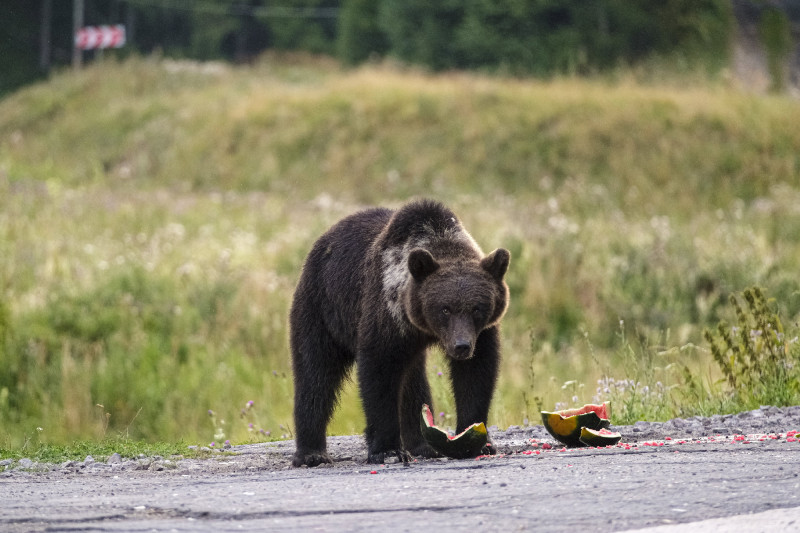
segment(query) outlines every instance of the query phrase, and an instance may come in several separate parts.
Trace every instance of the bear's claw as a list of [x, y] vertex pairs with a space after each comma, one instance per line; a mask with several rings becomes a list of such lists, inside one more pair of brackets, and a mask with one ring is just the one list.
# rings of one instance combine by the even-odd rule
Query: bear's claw
[[299, 467], [305, 465], [309, 467], [314, 467], [324, 463], [332, 464], [333, 462], [327, 452], [316, 452], [302, 453], [298, 451], [294, 455], [292, 463], [294, 467]]
[[394, 456], [397, 457], [400, 462], [407, 463], [413, 459], [411, 455], [406, 451], [401, 449], [399, 450], [388, 450], [380, 452], [369, 452], [367, 462], [370, 464], [384, 464], [387, 458]]

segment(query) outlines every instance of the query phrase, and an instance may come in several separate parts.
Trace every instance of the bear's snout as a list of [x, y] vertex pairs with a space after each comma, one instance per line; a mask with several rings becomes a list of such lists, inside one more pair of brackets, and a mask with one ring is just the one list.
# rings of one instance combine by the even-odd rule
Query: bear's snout
[[453, 354], [455, 359], [466, 359], [470, 357], [472, 352], [472, 345], [469, 341], [465, 340], [457, 340], [453, 348]]
[[450, 317], [446, 335], [443, 339], [443, 344], [449, 357], [458, 360], [462, 360], [471, 358], [473, 354], [476, 337], [476, 333], [475, 328], [469, 316], [459, 314], [455, 314]]

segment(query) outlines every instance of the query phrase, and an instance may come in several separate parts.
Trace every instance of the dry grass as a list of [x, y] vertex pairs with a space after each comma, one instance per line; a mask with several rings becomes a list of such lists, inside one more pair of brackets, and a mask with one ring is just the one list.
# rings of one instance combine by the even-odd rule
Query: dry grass
[[[711, 389], [719, 375], [702, 343], [701, 330], [727, 314], [727, 294], [758, 283], [777, 296], [788, 324], [800, 314], [796, 269], [800, 235], [800, 104], [787, 98], [750, 96], [719, 85], [696, 85], [681, 89], [597, 80], [514, 81], [463, 74], [430, 75], [381, 65], [343, 72], [333, 64], [270, 58], [250, 68], [143, 60], [99, 64], [79, 74], [68, 72], [0, 101], [0, 364], [0, 421], [8, 438], [16, 441], [38, 425], [52, 441], [116, 432], [152, 439], [210, 439], [220, 429], [233, 440], [264, 437], [247, 429], [250, 422], [276, 436], [290, 433], [291, 391], [285, 317], [302, 260], [314, 239], [332, 222], [366, 204], [398, 205], [411, 196], [434, 196], [451, 205], [484, 248], [507, 247], [512, 251], [512, 306], [504, 323], [504, 367], [491, 422], [504, 426], [536, 416], [537, 404], [591, 402], [614, 379], [641, 383], [616, 394], [634, 416], [667, 417], [722, 405], [719, 401], [691, 399], [681, 372], [684, 366]], [[350, 385], [331, 431], [355, 433], [364, 425], [354, 387]], [[432, 355], [430, 371], [439, 410], [453, 414], [444, 376], [438, 376], [439, 355]], [[239, 417], [248, 400], [256, 406]]]

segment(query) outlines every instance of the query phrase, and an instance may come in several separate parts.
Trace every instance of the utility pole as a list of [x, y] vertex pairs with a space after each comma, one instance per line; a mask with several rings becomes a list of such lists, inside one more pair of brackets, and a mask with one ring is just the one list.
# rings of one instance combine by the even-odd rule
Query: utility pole
[[40, 68], [44, 73], [49, 72], [50, 67], [51, 47], [50, 49], [52, 13], [52, 0], [42, 0], [41, 24], [40, 29], [40, 59], [39, 64]]
[[75, 37], [80, 29], [83, 27], [84, 7], [84, 0], [73, 0], [73, 33], [72, 37], [73, 43], [73, 48], [72, 63], [74, 69], [80, 69], [82, 62], [82, 50], [78, 48], [77, 44], [75, 42]]

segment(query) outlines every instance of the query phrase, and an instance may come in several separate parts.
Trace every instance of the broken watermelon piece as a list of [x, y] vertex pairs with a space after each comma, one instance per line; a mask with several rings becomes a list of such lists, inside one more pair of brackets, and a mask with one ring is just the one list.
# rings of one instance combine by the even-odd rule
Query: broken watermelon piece
[[433, 415], [428, 405], [424, 404], [422, 408], [420, 427], [423, 436], [427, 443], [438, 452], [448, 457], [459, 459], [475, 457], [479, 456], [488, 441], [488, 434], [484, 422], [473, 424], [456, 436], [451, 436], [445, 431], [435, 426]]
[[621, 440], [622, 436], [620, 433], [614, 432], [604, 428], [598, 430], [594, 430], [587, 427], [582, 427], [579, 439], [581, 443], [587, 446], [595, 446], [597, 447], [612, 446], [616, 444]]
[[595, 431], [608, 428], [610, 424], [610, 401], [602, 404], [587, 404], [580, 408], [553, 412], [541, 411], [544, 428], [558, 441], [569, 446], [575, 447], [586, 446], [580, 440], [582, 427]]

